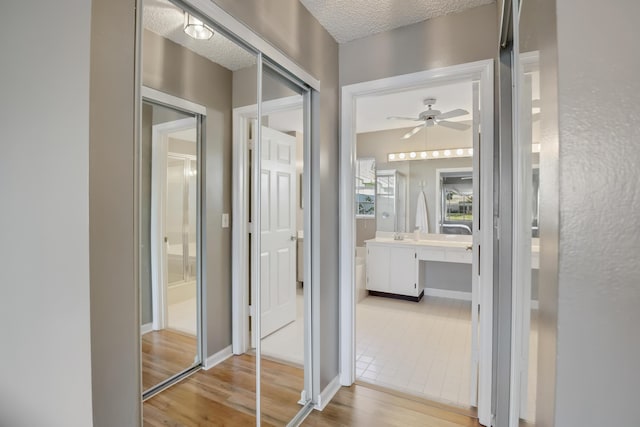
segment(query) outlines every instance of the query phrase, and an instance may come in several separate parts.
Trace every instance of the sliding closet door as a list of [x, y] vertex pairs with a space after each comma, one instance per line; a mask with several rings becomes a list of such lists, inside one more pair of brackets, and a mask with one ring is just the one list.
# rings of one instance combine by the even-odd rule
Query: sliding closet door
[[260, 242], [256, 268], [259, 273], [259, 281], [254, 298], [260, 316], [259, 331], [256, 341], [259, 350], [261, 421], [266, 424], [285, 425], [310, 401], [310, 303], [312, 285], [309, 281], [310, 271], [305, 259], [310, 237], [307, 232], [309, 223], [306, 213], [309, 209], [305, 184], [309, 167], [305, 141], [309, 130], [305, 118], [308, 113], [306, 102], [309, 96], [306, 88], [293, 82], [265, 62], [262, 74], [261, 126], [254, 152], [254, 174], [258, 174]]
[[200, 115], [167, 104], [171, 98], [162, 99], [162, 95], [145, 92], [146, 96], [142, 106], [142, 134], [140, 152], [141, 186], [140, 190], [141, 222], [140, 286], [142, 311], [142, 356], [143, 390], [148, 395], [159, 387], [202, 363], [199, 349], [199, 292], [200, 283], [198, 275], [199, 257], [199, 221], [200, 185], [197, 179], [200, 145]]

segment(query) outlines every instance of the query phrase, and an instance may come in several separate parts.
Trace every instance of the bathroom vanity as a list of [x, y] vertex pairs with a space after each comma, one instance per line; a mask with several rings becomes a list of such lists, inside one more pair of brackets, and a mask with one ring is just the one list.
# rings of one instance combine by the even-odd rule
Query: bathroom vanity
[[[424, 294], [425, 284], [425, 272], [429, 265], [427, 261], [454, 263], [471, 264], [473, 259], [472, 242], [472, 236], [464, 235], [424, 234], [417, 240], [412, 235], [404, 234], [402, 240], [394, 239], [393, 233], [377, 233], [376, 238], [365, 241], [366, 249], [366, 287], [370, 295], [391, 297], [413, 301], [420, 301]], [[532, 268], [538, 268], [538, 247], [536, 242], [533, 247]]]

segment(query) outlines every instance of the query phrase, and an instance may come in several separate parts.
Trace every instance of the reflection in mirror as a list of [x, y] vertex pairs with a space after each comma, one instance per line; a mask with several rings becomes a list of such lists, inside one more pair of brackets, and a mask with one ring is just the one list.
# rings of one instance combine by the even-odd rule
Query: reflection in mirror
[[[191, 366], [205, 368], [156, 397], [148, 398], [144, 404], [144, 422], [182, 425], [189, 416], [187, 424], [223, 423], [229, 412], [211, 410], [223, 406], [230, 407], [237, 422], [244, 425], [255, 424], [255, 356], [250, 345], [249, 306], [249, 281], [238, 279], [232, 288], [232, 250], [231, 228], [232, 184], [234, 138], [245, 148], [250, 143], [249, 124], [243, 129], [232, 126], [233, 108], [257, 104], [257, 55], [247, 50], [228, 36], [213, 23], [176, 1], [143, 0], [142, 84], [160, 98], [161, 109], [170, 109], [171, 99], [179, 99], [179, 109], [191, 111], [196, 108], [201, 115], [197, 136], [200, 141], [199, 150], [186, 151], [188, 131], [182, 131], [176, 142], [169, 141], [166, 162], [166, 191], [160, 193], [165, 199], [167, 211], [163, 222], [153, 222], [145, 211], [150, 202], [141, 201], [142, 246], [149, 242], [144, 233], [156, 223], [166, 228], [156, 252], [165, 251], [168, 260], [165, 269], [155, 273], [165, 278], [171, 293], [164, 300], [161, 293], [142, 293], [142, 313], [157, 300], [166, 307], [169, 325], [142, 335], [143, 343], [159, 332], [181, 338], [169, 340], [158, 352], [143, 344], [144, 371], [154, 380], [145, 383], [145, 388], [159, 379], [174, 375]], [[233, 318], [231, 293], [241, 290], [246, 297], [242, 304], [246, 311]], [[143, 146], [142, 182], [145, 186], [145, 170], [155, 165]], [[141, 252], [141, 272], [145, 270], [144, 263], [154, 252], [152, 247]], [[174, 391], [184, 398], [184, 402], [201, 402], [198, 406], [176, 404]], [[165, 366], [164, 358], [185, 360], [185, 364]], [[184, 315], [172, 315], [173, 298]], [[245, 270], [237, 277], [249, 274], [248, 261], [240, 266]], [[152, 114], [145, 104], [142, 115]], [[157, 322], [152, 318], [143, 318], [143, 322]], [[237, 197], [250, 199], [247, 192]], [[193, 280], [197, 289], [194, 303]], [[194, 201], [198, 209], [192, 211]], [[151, 277], [155, 271], [149, 267]], [[249, 245], [248, 232], [245, 244]]]
[[[516, 335], [514, 346], [516, 354], [521, 355], [516, 363], [521, 363], [519, 369], [522, 373], [513, 385], [517, 397], [513, 413], [529, 423], [535, 424], [538, 345], [538, 318], [539, 238], [543, 221], [539, 216], [540, 182], [544, 177], [544, 170], [539, 158], [541, 136], [540, 132], [541, 98], [539, 70], [539, 56], [535, 20], [535, 2], [526, 0], [519, 3], [520, 10], [516, 14], [519, 28], [517, 38], [519, 42], [514, 49], [518, 50], [516, 69], [517, 70], [516, 89], [518, 132], [515, 152], [514, 177], [516, 188], [514, 204], [514, 226], [515, 238], [514, 269], [516, 300], [520, 302], [514, 309], [515, 326], [520, 333]], [[511, 422], [518, 424], [517, 418]]]
[[198, 255], [199, 185], [197, 180], [199, 140], [198, 127], [199, 115], [185, 113], [147, 100], [142, 104], [141, 137], [141, 187], [140, 191], [141, 223], [140, 287], [142, 320], [143, 388], [146, 392], [200, 363], [200, 355], [198, 349]]
[[305, 282], [305, 230], [305, 213], [303, 176], [305, 172], [305, 137], [308, 133], [305, 124], [306, 105], [303, 96], [306, 92], [264, 63], [262, 83], [262, 119], [259, 166], [260, 174], [260, 277], [259, 292], [260, 320], [259, 331], [261, 366], [261, 422], [272, 425], [285, 425], [296, 415], [311, 396], [311, 390], [306, 387], [305, 380], [309, 380], [309, 356], [306, 352], [305, 345], [310, 337], [308, 333], [310, 324], [305, 304], [306, 300], [310, 301], [310, 284]]

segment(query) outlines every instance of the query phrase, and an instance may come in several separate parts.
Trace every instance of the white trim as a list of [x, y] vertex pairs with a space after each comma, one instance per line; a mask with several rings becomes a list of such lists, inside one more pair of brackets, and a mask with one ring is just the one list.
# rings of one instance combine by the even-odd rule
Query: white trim
[[207, 112], [206, 107], [188, 100], [174, 96], [146, 86], [142, 86], [141, 91], [142, 97], [149, 100], [195, 114], [206, 116]]
[[[248, 241], [250, 216], [249, 207], [249, 188], [248, 183], [251, 175], [248, 169], [249, 151], [246, 143], [248, 139], [247, 131], [249, 122], [257, 117], [257, 105], [250, 105], [233, 109], [232, 115], [233, 127], [233, 142], [232, 155], [233, 159], [232, 194], [232, 267], [232, 339], [233, 353], [237, 355], [245, 353], [250, 347], [249, 320], [250, 316], [248, 291], [249, 279], [249, 249]], [[303, 107], [303, 98], [300, 94], [288, 97], [264, 102], [262, 108], [262, 115], [297, 109]]]
[[153, 331], [153, 325], [150, 321], [150, 323], [148, 323], [141, 325], [140, 333], [143, 335]]
[[355, 288], [354, 259], [355, 237], [354, 192], [355, 128], [355, 104], [357, 98], [367, 95], [387, 93], [462, 79], [481, 80], [481, 111], [486, 112], [481, 117], [482, 139], [491, 143], [482, 144], [483, 149], [481, 154], [483, 161], [483, 169], [488, 179], [483, 179], [481, 193], [483, 202], [482, 213], [482, 245], [482, 255], [481, 264], [483, 273], [479, 299], [483, 309], [480, 314], [481, 334], [480, 376], [479, 387], [484, 398], [479, 403], [478, 413], [481, 424], [489, 425], [491, 418], [492, 342], [493, 310], [493, 156], [494, 127], [493, 59], [381, 79], [342, 87], [341, 100], [340, 195], [340, 349], [340, 381], [343, 386], [351, 385], [355, 379]]
[[187, 5], [199, 11], [206, 17], [212, 20], [242, 41], [284, 68], [289, 72], [312, 88], [318, 91], [320, 90], [320, 81], [313, 76], [276, 48], [244, 24], [237, 20], [222, 8], [210, 0], [181, 0]]
[[231, 344], [211, 356], [207, 357], [203, 365], [203, 370], [208, 370], [212, 368], [221, 363], [233, 355], [232, 348]]
[[340, 375], [337, 375], [322, 391], [319, 395], [317, 401], [314, 406], [314, 409], [321, 411], [326, 407], [331, 400], [340, 389], [341, 388]]
[[472, 301], [472, 292], [456, 291], [443, 289], [431, 288], [424, 288], [424, 295], [427, 296], [437, 297], [444, 298], [467, 301]]

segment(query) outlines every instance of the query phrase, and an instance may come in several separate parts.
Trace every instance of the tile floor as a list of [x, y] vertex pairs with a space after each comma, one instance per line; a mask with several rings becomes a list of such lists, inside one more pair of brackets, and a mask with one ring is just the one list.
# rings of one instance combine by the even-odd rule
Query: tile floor
[[465, 407], [470, 406], [471, 323], [471, 302], [425, 296], [420, 303], [368, 296], [356, 307], [356, 378], [361, 381], [371, 383], [450, 404]]
[[194, 297], [168, 306], [168, 328], [192, 335], [197, 335], [197, 311], [196, 298]]

